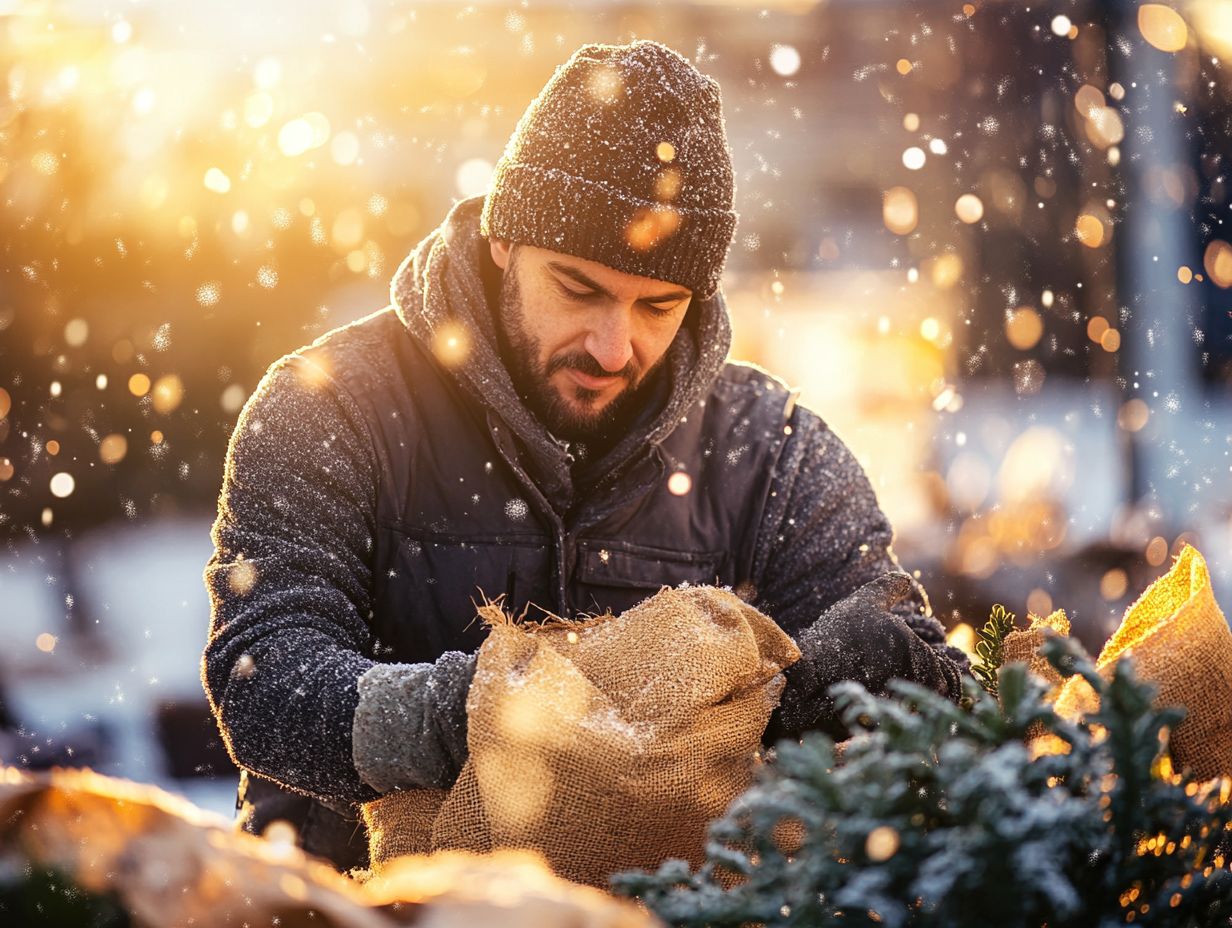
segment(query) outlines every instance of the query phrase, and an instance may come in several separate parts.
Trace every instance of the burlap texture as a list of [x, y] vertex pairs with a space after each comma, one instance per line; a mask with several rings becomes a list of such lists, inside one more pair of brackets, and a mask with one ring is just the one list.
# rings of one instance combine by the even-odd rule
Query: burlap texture
[[1038, 652], [1045, 639], [1045, 633], [1050, 630], [1060, 635], [1069, 636], [1070, 624], [1064, 610], [1056, 610], [1045, 618], [1030, 613], [1030, 626], [1026, 629], [1015, 629], [1005, 638], [1002, 648], [1002, 665], [1022, 661], [1029, 665], [1029, 670], [1054, 687], [1051, 696], [1055, 697], [1058, 688], [1064, 681], [1062, 675], [1051, 666]]
[[538, 850], [561, 877], [606, 887], [609, 874], [628, 868], [655, 868], [669, 856], [701, 864], [706, 826], [751, 784], [761, 737], [785, 683], [780, 671], [800, 657], [795, 644], [773, 621], [729, 592], [706, 586], [664, 590], [619, 616], [604, 616], [581, 623], [516, 624], [491, 607], [482, 611], [492, 630], [481, 649], [467, 705], [469, 758], [426, 838], [422, 828], [431, 797], [415, 792], [394, 793], [365, 806], [364, 816], [372, 837], [372, 867], [377, 870], [403, 849], [492, 851], [502, 847]]
[[[1157, 685], [1156, 706], [1183, 706], [1188, 714], [1170, 735], [1169, 748], [1173, 766], [1178, 770], [1188, 767], [1200, 779], [1232, 774], [1232, 631], [1215, 600], [1206, 563], [1197, 549], [1186, 545], [1169, 571], [1157, 580], [1130, 606], [1117, 630], [1102, 649], [1095, 666], [1102, 676], [1109, 679], [1116, 660], [1132, 653], [1139, 677]], [[1075, 675], [1066, 681], [1056, 698], [1055, 708], [1063, 717], [1076, 718], [1098, 710], [1098, 697], [1085, 681]], [[1053, 747], [1038, 745], [1042, 753]]]
[[[377, 861], [384, 862], [403, 855], [426, 855], [432, 852], [431, 837], [433, 825], [448, 794], [448, 790], [432, 789], [419, 789], [392, 793], [386, 798], [365, 806], [364, 817], [367, 828], [371, 867], [377, 869]], [[396, 809], [396, 814], [381, 814], [381, 809], [391, 812]]]

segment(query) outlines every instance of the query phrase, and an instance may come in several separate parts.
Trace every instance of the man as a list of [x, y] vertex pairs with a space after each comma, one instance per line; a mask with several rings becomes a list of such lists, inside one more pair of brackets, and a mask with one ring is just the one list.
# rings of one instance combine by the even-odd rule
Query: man
[[364, 841], [351, 806], [394, 789], [451, 785], [466, 757], [466, 698], [483, 633], [473, 619], [478, 597], [499, 597], [516, 614], [531, 605], [561, 615], [626, 609], [666, 584], [715, 583], [730, 586], [796, 636], [806, 656], [793, 671], [769, 737], [816, 728], [841, 733], [825, 688], [851, 678], [879, 691], [895, 676], [916, 680], [956, 699], [964, 658], [946, 644], [921, 587], [901, 571], [890, 549], [891, 530], [861, 469], [845, 446], [777, 380], [752, 366], [726, 363], [731, 328], [718, 281], [734, 230], [733, 177], [716, 84], [663, 45], [644, 41], [625, 46], [585, 46], [559, 69], [518, 123], [486, 197], [460, 202], [404, 262], [392, 284], [392, 305], [324, 337], [273, 364], [242, 413], [230, 446], [206, 581], [213, 603], [202, 678], [229, 751], [244, 771], [245, 826], [258, 831], [275, 816], [296, 822], [302, 845], [343, 867], [363, 863]]

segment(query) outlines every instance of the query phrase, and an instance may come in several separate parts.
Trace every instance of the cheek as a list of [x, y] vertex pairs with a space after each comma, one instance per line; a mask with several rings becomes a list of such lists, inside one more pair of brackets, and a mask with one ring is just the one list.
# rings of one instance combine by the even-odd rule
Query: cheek
[[640, 340], [640, 345], [638, 351], [638, 359], [643, 371], [648, 370], [661, 360], [671, 345], [679, 328], [678, 326], [650, 327]]
[[538, 356], [535, 360], [541, 364], [557, 353], [569, 340], [569, 324], [566, 317], [554, 300], [537, 290], [532, 289], [528, 292], [524, 290], [522, 295], [521, 328], [538, 350]]
[[541, 362], [560, 354], [580, 351], [585, 340], [586, 328], [578, 324], [574, 314], [561, 313], [549, 304], [543, 304], [542, 314], [533, 324], [541, 351]]

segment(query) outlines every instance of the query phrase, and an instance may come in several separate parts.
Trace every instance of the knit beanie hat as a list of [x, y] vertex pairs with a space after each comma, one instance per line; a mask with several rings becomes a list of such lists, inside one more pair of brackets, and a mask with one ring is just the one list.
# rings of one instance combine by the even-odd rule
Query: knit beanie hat
[[733, 211], [734, 181], [717, 82], [697, 71], [685, 58], [660, 43], [643, 40], [621, 46], [592, 44], [581, 47], [555, 73], [522, 116], [497, 165], [479, 226], [484, 236], [532, 245], [595, 261], [620, 271], [687, 286], [699, 300], [715, 294], [737, 217]]

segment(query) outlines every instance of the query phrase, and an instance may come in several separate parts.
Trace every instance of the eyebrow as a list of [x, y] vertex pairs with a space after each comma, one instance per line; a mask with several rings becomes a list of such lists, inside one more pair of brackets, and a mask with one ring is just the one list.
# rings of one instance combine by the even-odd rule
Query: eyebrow
[[[615, 299], [615, 295], [611, 291], [592, 279], [582, 271], [556, 261], [548, 261], [546, 266], [554, 272], [569, 278], [576, 283], [594, 290], [609, 299]], [[677, 302], [692, 296], [688, 290], [678, 290], [649, 297], [642, 298], [641, 302], [656, 304], [670, 302]]]

